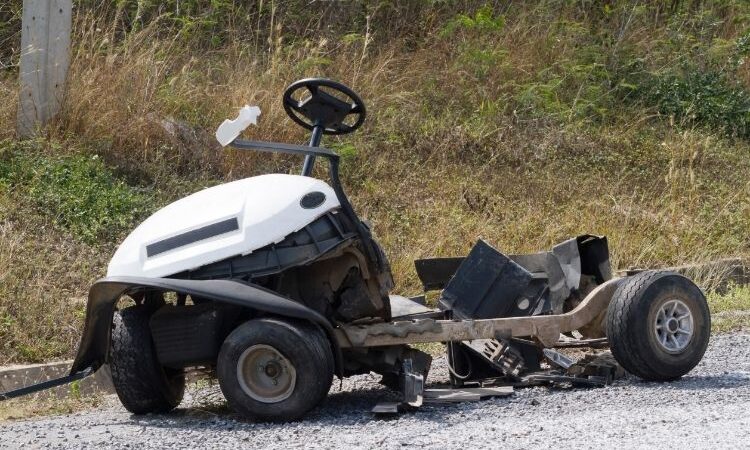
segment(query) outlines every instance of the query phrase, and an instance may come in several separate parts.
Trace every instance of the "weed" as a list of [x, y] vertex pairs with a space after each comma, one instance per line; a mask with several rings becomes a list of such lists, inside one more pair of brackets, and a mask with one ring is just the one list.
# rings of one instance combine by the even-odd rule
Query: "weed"
[[486, 4], [481, 7], [472, 15], [461, 13], [449, 21], [443, 28], [440, 33], [442, 37], [450, 37], [454, 35], [459, 31], [474, 31], [480, 33], [496, 33], [502, 30], [505, 25], [505, 16], [495, 16], [492, 7]]

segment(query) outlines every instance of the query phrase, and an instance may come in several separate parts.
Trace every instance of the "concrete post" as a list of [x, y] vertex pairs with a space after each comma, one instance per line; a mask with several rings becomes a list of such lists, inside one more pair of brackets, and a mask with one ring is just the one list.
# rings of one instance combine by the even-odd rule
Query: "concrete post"
[[17, 121], [17, 131], [20, 138], [32, 137], [38, 129], [45, 126], [59, 111], [65, 89], [65, 82], [69, 65], [72, 21], [72, 0], [24, 0], [22, 22], [22, 48], [20, 62], [20, 88]]

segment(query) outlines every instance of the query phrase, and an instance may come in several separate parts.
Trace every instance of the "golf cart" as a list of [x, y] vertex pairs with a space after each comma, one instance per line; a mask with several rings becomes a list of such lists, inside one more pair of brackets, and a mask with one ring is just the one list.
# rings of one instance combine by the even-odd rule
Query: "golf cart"
[[[283, 94], [283, 107], [293, 121], [312, 131], [308, 146], [230, 139], [232, 148], [305, 156], [301, 175], [266, 174], [208, 188], [168, 205], [144, 221], [123, 241], [109, 264], [107, 276], [90, 288], [82, 339], [69, 376], [1, 395], [10, 398], [80, 379], [109, 364], [115, 389], [125, 408], [136, 414], [170, 411], [181, 403], [187, 370], [202, 370], [215, 376], [231, 408], [252, 419], [284, 421], [300, 418], [324, 399], [335, 377], [374, 372], [383, 375], [383, 383], [402, 392], [405, 403], [418, 404], [432, 357], [409, 344], [435, 342], [446, 343], [452, 384], [459, 387], [492, 377], [515, 381], [540, 370], [542, 362], [556, 353], [544, 352], [558, 347], [608, 345], [617, 361], [628, 371], [646, 380], [675, 380], [688, 372], [701, 360], [709, 341], [710, 315], [704, 294], [694, 283], [677, 273], [648, 271], [621, 278], [613, 277], [606, 238], [586, 234], [560, 243], [549, 252], [507, 256], [480, 239], [467, 256], [416, 260], [416, 269], [426, 291], [437, 291], [437, 307], [428, 306], [424, 295], [409, 298], [389, 294], [394, 286], [387, 257], [347, 198], [339, 178], [339, 155], [319, 145], [323, 135], [353, 133], [366, 119], [365, 105], [356, 93], [340, 83], [320, 78], [296, 81]], [[317, 159], [328, 162], [329, 183], [310, 177]]]

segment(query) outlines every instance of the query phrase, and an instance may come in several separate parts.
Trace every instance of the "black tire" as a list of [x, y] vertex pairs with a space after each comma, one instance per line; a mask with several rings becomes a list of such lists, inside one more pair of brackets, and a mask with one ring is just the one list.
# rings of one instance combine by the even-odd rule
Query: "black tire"
[[[700, 362], [708, 346], [711, 323], [709, 307], [702, 291], [689, 279], [673, 272], [648, 271], [639, 273], [624, 280], [616, 290], [607, 311], [606, 325], [608, 338], [613, 356], [627, 371], [643, 379], [653, 381], [669, 381], [677, 379], [689, 372]], [[657, 331], [657, 319], [661, 307], [669, 309], [669, 303], [674, 304], [673, 300], [677, 300], [687, 307], [692, 318], [692, 336], [683, 343], [684, 348], [674, 348], [669, 351], [660, 341], [662, 331]]]
[[168, 412], [177, 407], [183, 398], [185, 383], [185, 377], [182, 371], [162, 367], [157, 360], [151, 337], [149, 322], [152, 309], [142, 306], [132, 306], [114, 314], [109, 364], [111, 371], [113, 384], [120, 401], [127, 410], [135, 414], [158, 413]]
[[[321, 402], [327, 394], [332, 383], [334, 368], [334, 358], [328, 338], [319, 327], [306, 322], [285, 320], [272, 318], [262, 318], [246, 322], [235, 329], [225, 340], [220, 351], [217, 364], [217, 373], [221, 389], [229, 404], [235, 411], [251, 419], [262, 421], [290, 421], [298, 419]], [[254, 346], [269, 346], [285, 359], [284, 364], [290, 364], [295, 373], [291, 393], [285, 392], [286, 398], [270, 402], [260, 401], [247, 393], [242, 387], [243, 382], [248, 390], [250, 383], [240, 380], [238, 369], [243, 353]]]

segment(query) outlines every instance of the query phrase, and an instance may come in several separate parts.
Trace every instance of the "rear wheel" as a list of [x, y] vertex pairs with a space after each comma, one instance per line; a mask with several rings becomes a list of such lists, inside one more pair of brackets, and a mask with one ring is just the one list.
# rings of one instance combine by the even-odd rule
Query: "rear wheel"
[[148, 321], [153, 309], [140, 305], [123, 309], [114, 316], [109, 364], [116, 393], [126, 409], [135, 414], [144, 414], [154, 412], [167, 412], [175, 408], [181, 401], [184, 393], [185, 379], [184, 373], [180, 370], [165, 368], [158, 363], [152, 340]]
[[230, 334], [222, 345], [217, 364], [217, 373], [221, 389], [233, 409], [244, 415], [257, 420], [286, 421], [298, 419], [320, 402], [327, 394], [332, 382], [334, 366], [333, 354], [327, 337], [317, 326], [303, 322], [264, 318], [249, 321], [241, 325]]
[[687, 373], [700, 362], [708, 345], [710, 333], [710, 314], [706, 298], [698, 287], [688, 279], [675, 273], [648, 271], [626, 278], [615, 292], [607, 312], [607, 333], [613, 355], [626, 370], [646, 380], [665, 381], [677, 379]]

